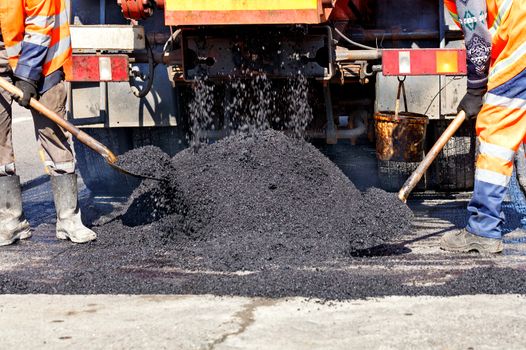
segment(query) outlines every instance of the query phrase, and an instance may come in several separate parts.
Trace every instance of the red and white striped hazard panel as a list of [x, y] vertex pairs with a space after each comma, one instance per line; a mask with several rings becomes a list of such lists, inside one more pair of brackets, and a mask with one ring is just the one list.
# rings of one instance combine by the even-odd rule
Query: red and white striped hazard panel
[[72, 64], [70, 68], [66, 73], [66, 80], [73, 82], [122, 82], [129, 81], [129, 60], [127, 55], [73, 55], [72, 60]]
[[467, 71], [466, 66], [466, 54], [465, 50], [455, 49], [412, 49], [400, 50], [383, 50], [382, 55], [382, 73], [387, 76], [414, 75], [465, 75]]

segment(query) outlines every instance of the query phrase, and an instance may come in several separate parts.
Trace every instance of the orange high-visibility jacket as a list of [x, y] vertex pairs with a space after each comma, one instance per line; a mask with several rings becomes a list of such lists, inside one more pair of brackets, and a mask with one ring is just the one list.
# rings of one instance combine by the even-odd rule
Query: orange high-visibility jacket
[[16, 77], [37, 82], [70, 63], [72, 53], [67, 8], [64, 0], [0, 0], [0, 20], [2, 34], [10, 64]]
[[[490, 64], [488, 89], [501, 85], [508, 81], [518, 74], [524, 69], [521, 63], [526, 55], [526, 19], [526, 4], [524, 1], [502, 0], [486, 0], [487, 8], [487, 20], [486, 24], [491, 34], [492, 40], [491, 59]], [[457, 12], [457, 8], [454, 0], [445, 0], [446, 6], [456, 23], [459, 24], [459, 20]]]

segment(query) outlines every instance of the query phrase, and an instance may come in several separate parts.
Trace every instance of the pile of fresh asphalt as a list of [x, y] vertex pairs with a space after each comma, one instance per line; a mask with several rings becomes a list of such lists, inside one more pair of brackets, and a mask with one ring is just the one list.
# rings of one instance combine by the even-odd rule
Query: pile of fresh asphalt
[[169, 165], [162, 161], [152, 164], [145, 163], [146, 168], [141, 169], [137, 160], [153, 154], [151, 147], [135, 150], [122, 159], [132, 160], [134, 172], [144, 173], [148, 171], [155, 177], [164, 177], [167, 181], [145, 181], [132, 195], [121, 221], [127, 226], [147, 225], [142, 228], [160, 236], [169, 243], [198, 245], [207, 252], [199, 264], [208, 268], [231, 270], [251, 270], [276, 265], [288, 265], [301, 266], [311, 263], [343, 258], [356, 251], [376, 247], [397, 239], [409, 230], [412, 212], [393, 195], [378, 189], [373, 189], [363, 193], [356, 189], [345, 175], [313, 146], [303, 140], [288, 137], [279, 131], [267, 130], [250, 135], [236, 135], [210, 145], [203, 146], [197, 151], [189, 149], [176, 155]]

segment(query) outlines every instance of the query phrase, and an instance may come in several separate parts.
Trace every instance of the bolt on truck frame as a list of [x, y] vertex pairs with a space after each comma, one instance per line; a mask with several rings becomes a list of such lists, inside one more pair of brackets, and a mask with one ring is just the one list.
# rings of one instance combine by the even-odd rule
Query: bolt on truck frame
[[[253, 72], [264, 72], [270, 79], [281, 79], [294, 76], [299, 72], [308, 78], [315, 97], [311, 102], [315, 117], [305, 134], [312, 139], [324, 139], [329, 145], [341, 141], [374, 145], [374, 115], [380, 111], [393, 110], [401, 76], [405, 79], [406, 109], [429, 117], [425, 144], [432, 144], [445, 128], [465, 90], [465, 57], [462, 34], [446, 14], [442, 0], [407, 0], [392, 2], [371, 0], [108, 0], [70, 0], [72, 42], [74, 53], [69, 94], [69, 120], [119, 153], [144, 145], [156, 145], [172, 155], [186, 146], [189, 121], [185, 106], [191, 96], [191, 82], [203, 74], [219, 86], [232, 77], [242, 77]], [[469, 190], [473, 183], [474, 144], [473, 125], [466, 125], [448, 144], [421, 184], [421, 189], [454, 190]], [[97, 194], [116, 194], [128, 192], [136, 182], [100, 164], [100, 160], [82, 145], [76, 145], [78, 165], [87, 187]], [[416, 163], [397, 159], [378, 159], [374, 177], [385, 188], [397, 190]]]

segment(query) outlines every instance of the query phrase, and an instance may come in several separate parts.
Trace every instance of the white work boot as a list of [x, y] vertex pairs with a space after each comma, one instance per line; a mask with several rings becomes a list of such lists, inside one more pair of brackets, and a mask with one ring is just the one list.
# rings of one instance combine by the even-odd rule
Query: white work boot
[[0, 246], [10, 245], [19, 239], [25, 239], [31, 237], [31, 231], [30, 226], [23, 214], [20, 180], [19, 176], [14, 175], [10, 176], [0, 176]]
[[56, 235], [58, 239], [68, 239], [75, 243], [85, 243], [96, 239], [96, 233], [84, 226], [81, 220], [81, 214], [78, 201], [77, 174], [63, 174], [65, 175], [51, 176], [51, 181], [55, 205], [57, 214]]

